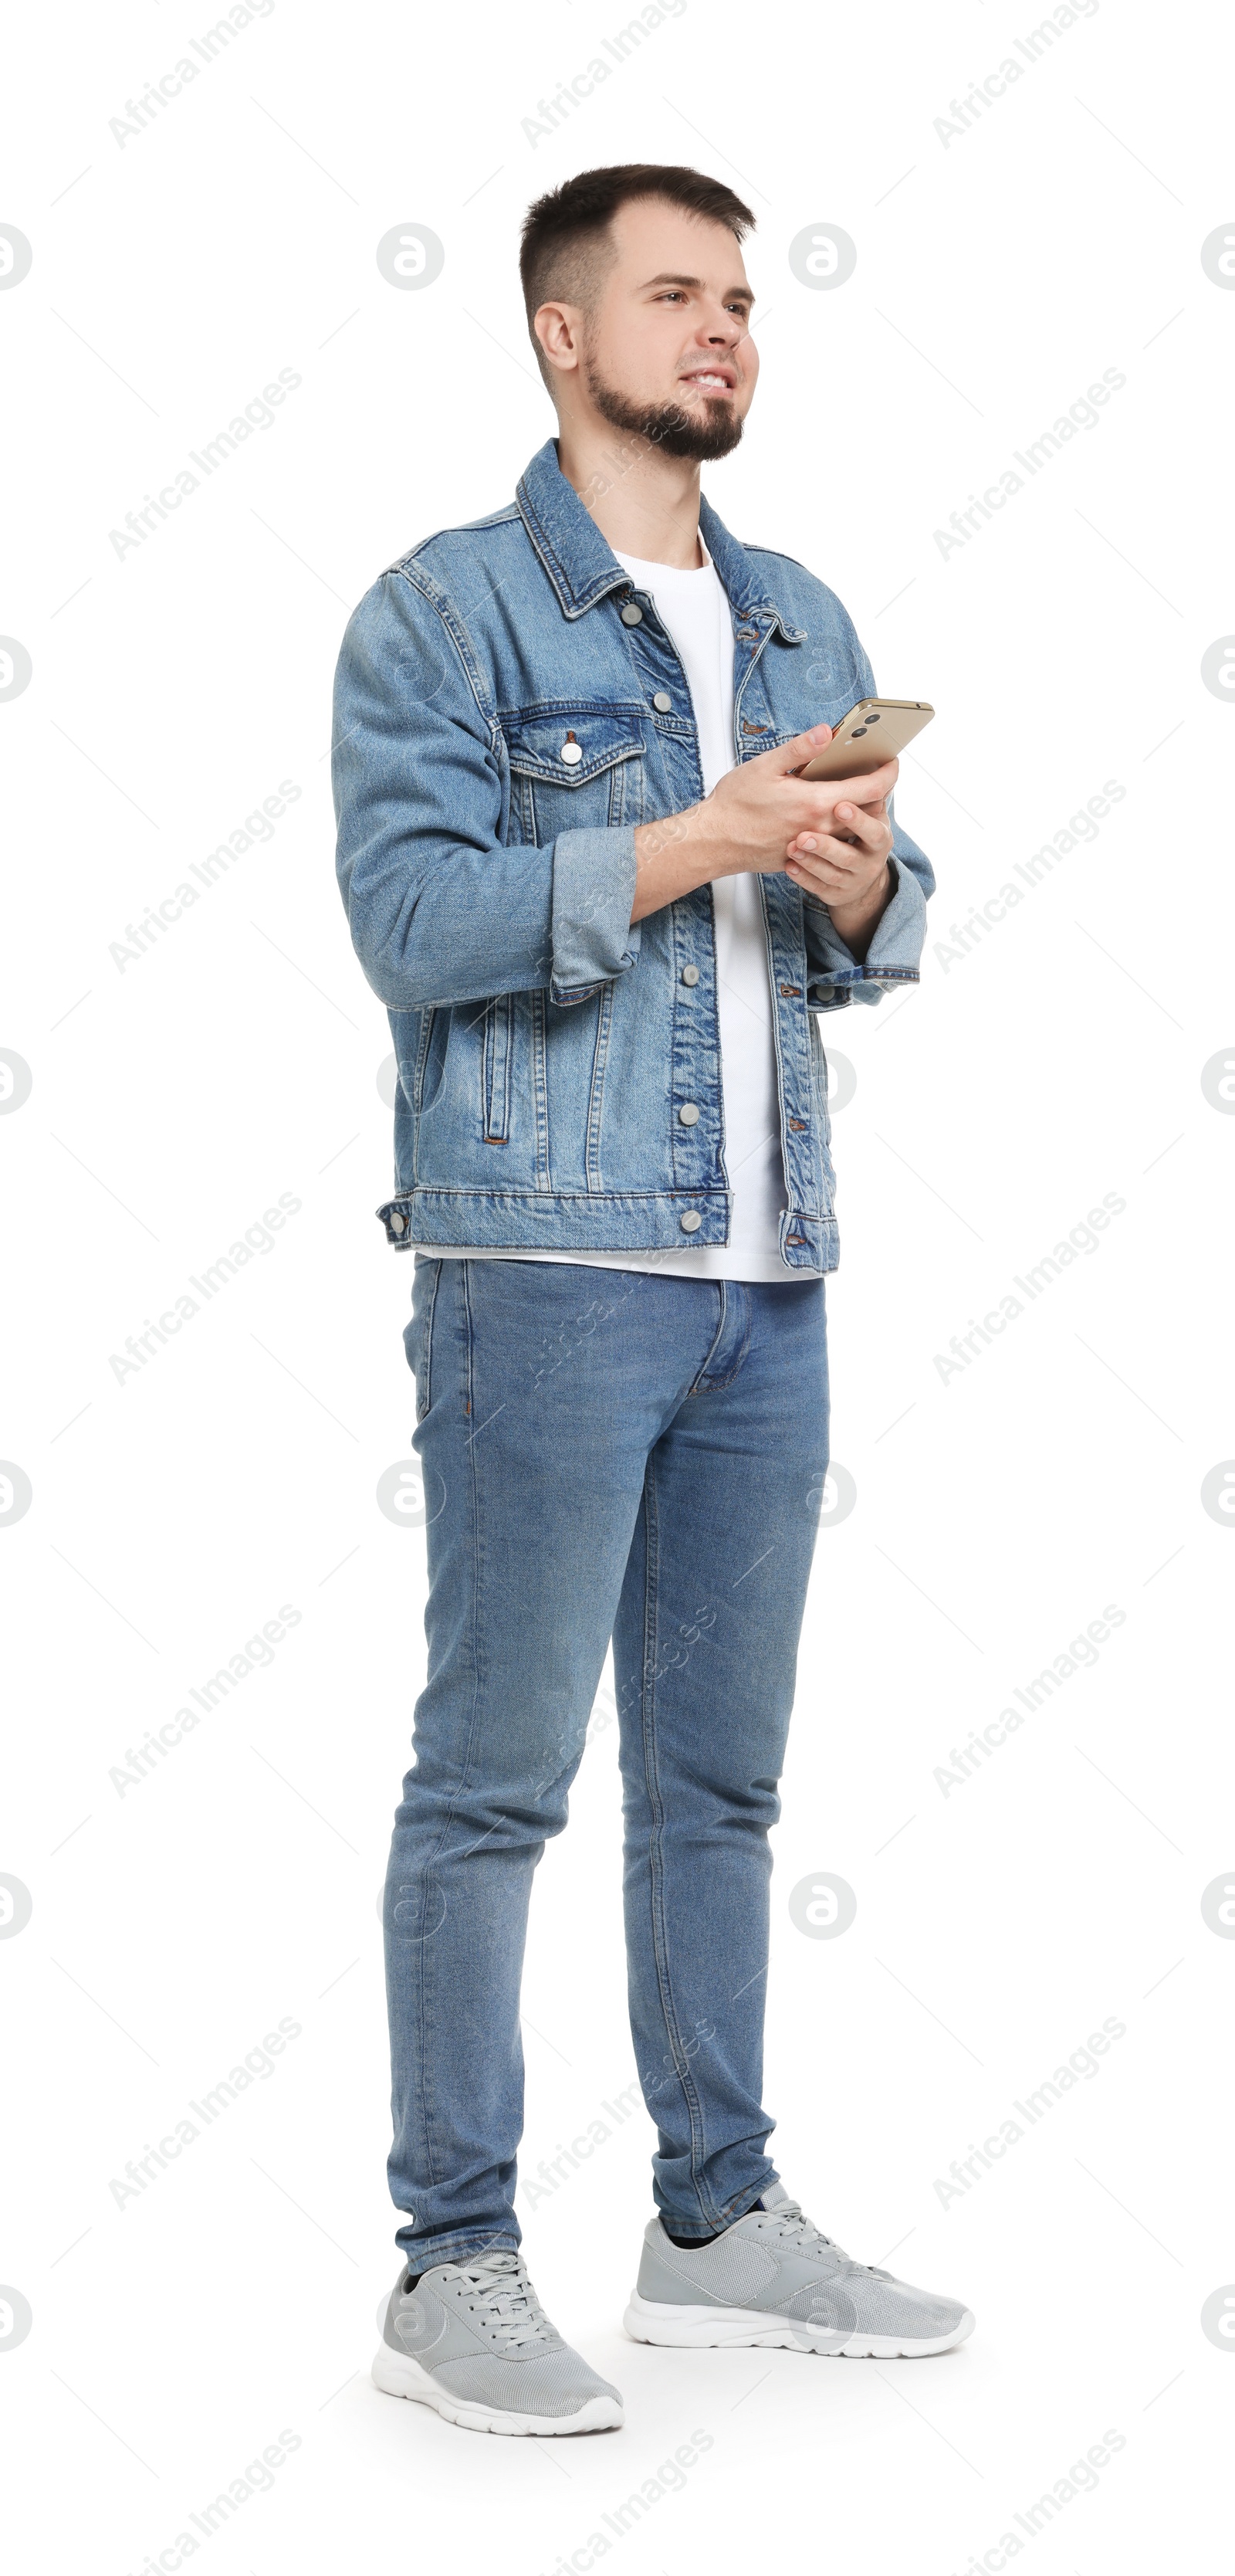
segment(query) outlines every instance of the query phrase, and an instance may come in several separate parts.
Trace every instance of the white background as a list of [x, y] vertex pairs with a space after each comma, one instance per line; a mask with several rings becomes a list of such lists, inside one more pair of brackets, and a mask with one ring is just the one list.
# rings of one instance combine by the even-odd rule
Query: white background
[[[629, 2572], [778, 2564], [960, 2572], [1113, 2428], [1125, 2446], [1022, 2552], [1060, 2572], [1157, 2567], [1217, 2538], [1218, 2457], [1235, 2349], [1201, 2331], [1202, 2302], [1235, 2278], [1223, 2057], [1235, 1949], [1205, 1925], [1201, 1892], [1232, 1865], [1224, 1620], [1235, 1534], [1201, 1506], [1201, 1479], [1231, 1454], [1229, 1120], [1202, 1092], [1201, 1068], [1233, 1047], [1223, 758], [1235, 719], [1199, 667], [1235, 608], [1224, 528], [1235, 298], [1204, 274], [1200, 244], [1231, 219], [1229, 30], [1216, 11], [1102, 3], [958, 137], [934, 124], [1040, 20], [1007, 0], [823, 12], [695, 0], [544, 139], [521, 124], [627, 20], [589, 0], [457, 13], [281, 1], [122, 149], [108, 123], [213, 20], [174, 1], [121, 0], [10, 26], [4, 220], [33, 243], [31, 274], [1, 297], [11, 532], [0, 619], [34, 664], [0, 721], [15, 806], [0, 1040], [32, 1069], [29, 1101], [0, 1121], [10, 1232], [2, 1452], [31, 1479], [31, 1507], [0, 1535], [16, 1666], [1, 1867], [32, 1894], [29, 1926], [0, 1946], [8, 2072], [0, 2278], [29, 2302], [31, 2331], [0, 2348], [15, 2564], [137, 2573], [288, 2427], [301, 2447], [198, 2555], [237, 2574], [450, 2562], [549, 2575], [699, 2427], [713, 2447], [609, 2549]], [[973, 2302], [979, 2332], [948, 2360], [890, 2364], [644, 2350], [619, 2331], [650, 2200], [643, 2110], [523, 2216], [532, 2271], [552, 2316], [627, 2397], [624, 2432], [576, 2443], [479, 2441], [372, 2390], [373, 2312], [394, 2274], [378, 1892], [423, 1660], [424, 1539], [378, 1512], [377, 1478], [408, 1451], [413, 1399], [400, 1340], [412, 1279], [372, 1216], [390, 1181], [386, 1021], [353, 959], [333, 878], [328, 693], [344, 616], [383, 565], [432, 528], [500, 506], [553, 423], [525, 341], [515, 257], [525, 203], [577, 168], [635, 157], [696, 162], [749, 196], [763, 383], [742, 450], [704, 481], [733, 532], [800, 555], [850, 607], [884, 690], [938, 705], [898, 808], [939, 869], [934, 944], [1112, 778], [1127, 792], [1098, 832], [956, 963], [928, 949], [919, 991], [833, 1026], [858, 1087], [835, 1121], [844, 1265], [829, 1292], [836, 1455], [857, 1482], [857, 1507], [820, 1538], [777, 1852], [767, 2087], [788, 2187], [854, 2253]], [[539, 1871], [527, 1963], [528, 2174], [632, 2079], [620, 1943], [616, 1728], [597, 1725], [564, 1835]], [[285, 778], [302, 794], [264, 843], [123, 972], [108, 951]], [[302, 1615], [271, 1661], [121, 1796], [108, 1774], [286, 1602]], [[304, 379], [276, 416], [133, 552], [108, 536], [284, 367]], [[971, 542], [944, 557], [933, 535], [1111, 367], [1127, 385]], [[933, 1774], [1110, 1603], [1126, 1617], [1099, 1655], [947, 1796]], [[122, 1383], [108, 1362], [284, 1192], [303, 1203], [275, 1242]], [[285, 2016], [301, 2026], [272, 2071], [122, 2206], [108, 2186]], [[1127, 1203], [1109, 1229], [957, 1376], [934, 1361], [1110, 1192]], [[934, 2186], [1109, 2017], [1126, 2032], [993, 2168], [945, 2203]], [[446, 266], [423, 292], [387, 286], [374, 247], [401, 222], [436, 231]], [[835, 1941], [794, 1930], [789, 1891], [825, 1869], [857, 1891], [856, 1922]], [[816, 293], [789, 271], [794, 236], [831, 223], [858, 244], [852, 279]]]

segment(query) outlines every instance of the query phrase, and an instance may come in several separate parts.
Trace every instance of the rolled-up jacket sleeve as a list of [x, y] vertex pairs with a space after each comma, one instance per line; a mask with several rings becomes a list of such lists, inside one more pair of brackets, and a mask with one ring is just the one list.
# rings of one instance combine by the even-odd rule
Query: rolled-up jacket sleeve
[[360, 603], [345, 631], [336, 674], [332, 759], [339, 884], [355, 948], [371, 988], [391, 1010], [473, 1002], [508, 992], [546, 987], [555, 1003], [579, 1002], [636, 963], [641, 931], [629, 921], [636, 883], [633, 828], [569, 830], [544, 847], [504, 842], [509, 787], [500, 728], [481, 703], [479, 666], [465, 629], [442, 593], [401, 571], [385, 574]]

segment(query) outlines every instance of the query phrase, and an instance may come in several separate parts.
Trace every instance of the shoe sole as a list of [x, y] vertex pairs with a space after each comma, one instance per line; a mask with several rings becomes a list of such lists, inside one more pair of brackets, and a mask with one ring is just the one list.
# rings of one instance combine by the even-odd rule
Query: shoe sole
[[755, 2311], [694, 2305], [674, 2305], [644, 2300], [635, 2290], [623, 2318], [625, 2332], [636, 2341], [676, 2348], [757, 2348], [782, 2349], [841, 2358], [925, 2357], [946, 2352], [964, 2341], [974, 2331], [975, 2317], [966, 2309], [954, 2329], [942, 2337], [926, 2338], [856, 2333], [844, 2335]]
[[387, 2395], [427, 2404], [446, 2420], [465, 2429], [508, 2436], [554, 2436], [621, 2428], [624, 2420], [621, 2402], [600, 2393], [571, 2415], [552, 2418], [495, 2409], [459, 2397], [439, 2385], [420, 2363], [384, 2344], [374, 2358], [370, 2375], [376, 2387]]

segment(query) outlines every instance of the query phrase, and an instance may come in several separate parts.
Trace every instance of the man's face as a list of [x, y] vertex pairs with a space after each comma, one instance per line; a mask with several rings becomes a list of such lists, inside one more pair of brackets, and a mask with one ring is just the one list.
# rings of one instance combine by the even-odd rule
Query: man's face
[[605, 274], [597, 306], [584, 324], [579, 383], [595, 412], [612, 425], [652, 438], [666, 454], [704, 461], [726, 455], [738, 444], [757, 381], [758, 357], [747, 327], [753, 299], [738, 242], [726, 226], [693, 218], [663, 199], [644, 199], [620, 207], [610, 231], [615, 257]]

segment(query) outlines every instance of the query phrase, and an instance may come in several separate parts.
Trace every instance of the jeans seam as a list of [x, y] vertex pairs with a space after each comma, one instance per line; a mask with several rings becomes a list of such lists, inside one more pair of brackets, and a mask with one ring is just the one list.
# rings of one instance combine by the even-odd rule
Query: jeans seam
[[[432, 1870], [447, 1841], [469, 1779], [480, 1691], [480, 1539], [475, 1444], [468, 1442], [471, 1484], [473, 1544], [472, 1591], [473, 1691], [472, 1708], [459, 1774], [434, 1848], [426, 1862], [421, 1926], [419, 1979], [421, 2062], [421, 2095], [424, 2139], [430, 2186], [435, 2187], [438, 2178], [432, 2124], [431, 2100], [426, 2081], [428, 2039], [427, 2028], [429, 1987], [423, 1908], [427, 1906]], [[464, 1329], [466, 1412], [471, 1413], [472, 1379], [472, 1336], [467, 1261], [460, 1264], [459, 1291]]]
[[[691, 1392], [721, 1392], [733, 1384], [743, 1365], [748, 1351], [753, 1327], [753, 1310], [748, 1296], [745, 1300], [745, 1323], [739, 1347], [732, 1366], [724, 1377], [706, 1377], [706, 1365]], [[728, 1318], [728, 1290], [732, 1287], [744, 1294], [742, 1282], [722, 1282], [722, 1329]]]
[[699, 1392], [705, 1378], [708, 1365], [722, 1338], [726, 1320], [726, 1281], [715, 1282], [719, 1289], [719, 1309], [716, 1329], [703, 1360], [693, 1380], [687, 1389], [687, 1395], [691, 1396]]
[[[689, 2062], [682, 2044], [673, 1997], [663, 1918], [663, 1869], [660, 1846], [663, 1811], [655, 1760], [655, 1641], [658, 1559], [654, 1461], [650, 1458], [645, 1475], [645, 1510], [647, 1533], [645, 1595], [642, 1728], [645, 1781], [653, 1817], [649, 1840], [649, 1869], [652, 1939], [661, 2007], [690, 2126], [692, 2179], [699, 2199], [704, 2200], [699, 2174], [705, 2151], [698, 2095], [689, 2079]], [[714, 2224], [714, 2214], [709, 2207], [709, 2224]]]

